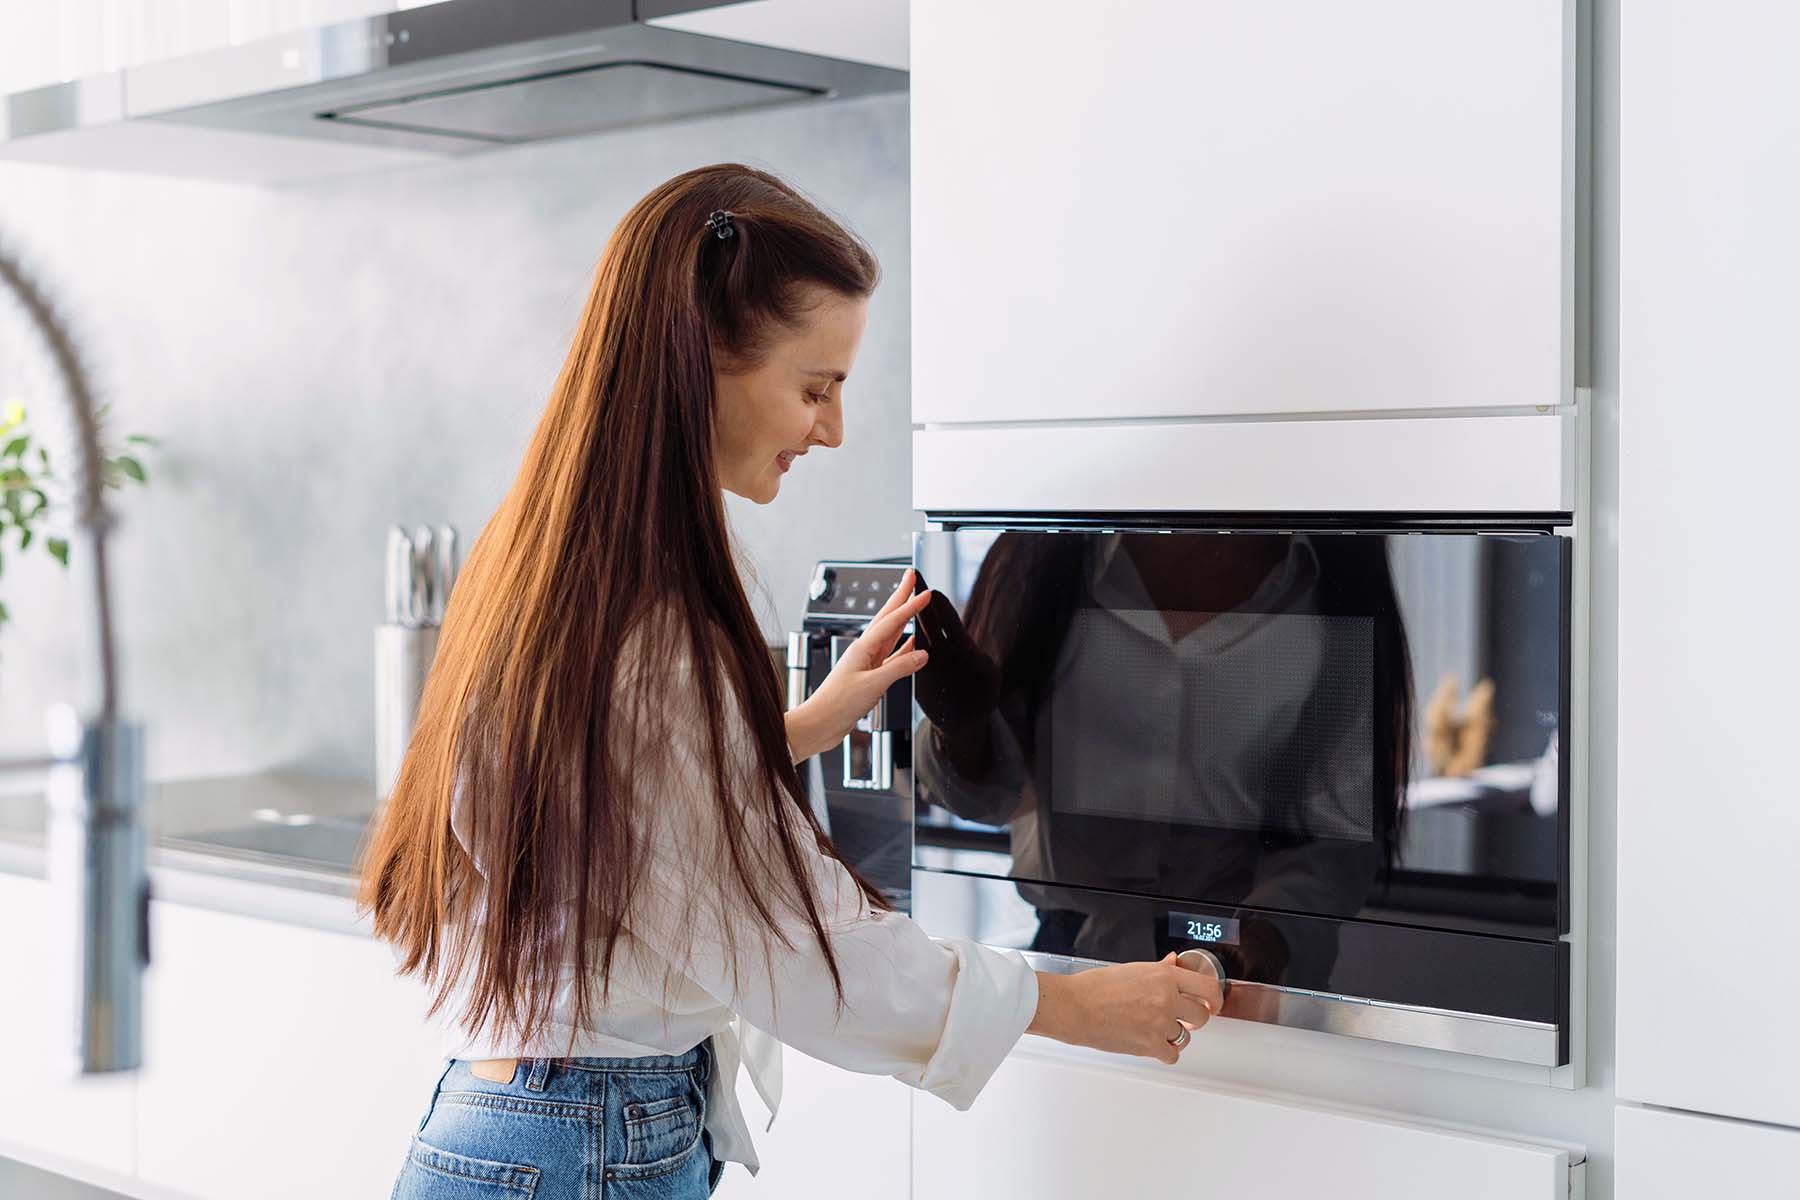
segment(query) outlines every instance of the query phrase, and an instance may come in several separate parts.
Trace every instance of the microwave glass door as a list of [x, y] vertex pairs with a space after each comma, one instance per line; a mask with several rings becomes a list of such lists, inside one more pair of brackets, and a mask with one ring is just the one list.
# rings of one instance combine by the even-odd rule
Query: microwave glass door
[[1144, 959], [1201, 942], [1230, 947], [1265, 924], [1301, 943], [1312, 918], [1553, 942], [1566, 927], [1567, 783], [1560, 747], [1568, 704], [1569, 540], [1546, 534], [1028, 531], [975, 528], [921, 533], [916, 556], [924, 580], [941, 595], [916, 623], [932, 660], [914, 679], [915, 869], [1008, 881], [1020, 900], [1006, 917], [1022, 929], [1003, 941], [1043, 952], [1103, 960]]

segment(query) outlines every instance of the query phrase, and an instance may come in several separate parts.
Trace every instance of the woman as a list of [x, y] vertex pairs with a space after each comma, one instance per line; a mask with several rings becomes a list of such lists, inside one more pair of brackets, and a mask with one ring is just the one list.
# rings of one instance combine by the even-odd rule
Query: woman
[[727, 163], [685, 173], [656, 188], [625, 216], [605, 250], [571, 350], [512, 489], [472, 549], [447, 614], [412, 744], [364, 861], [363, 901], [403, 969], [427, 981], [447, 1022], [448, 1060], [395, 1188], [396, 1197], [536, 1196], [704, 1197], [729, 1160], [757, 1165], [733, 1086], [742, 1059], [772, 1101], [779, 1040], [849, 1069], [893, 1075], [965, 1109], [1023, 1032], [1171, 1062], [1220, 1001], [1215, 981], [1164, 959], [1063, 976], [1034, 974], [1020, 958], [965, 942], [933, 942], [839, 860], [806, 804], [794, 764], [838, 740], [890, 685], [925, 661], [898, 633], [930, 598], [906, 580], [810, 700], [787, 713], [728, 544], [722, 489], [767, 504], [799, 456], [843, 442], [843, 396], [878, 271], [868, 248], [776, 177]]

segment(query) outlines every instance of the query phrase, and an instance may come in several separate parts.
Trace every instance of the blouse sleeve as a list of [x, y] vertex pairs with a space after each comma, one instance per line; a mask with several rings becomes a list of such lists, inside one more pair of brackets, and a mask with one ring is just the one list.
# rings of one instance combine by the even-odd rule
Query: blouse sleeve
[[802, 834], [806, 866], [842, 981], [842, 1007], [817, 937], [771, 849], [773, 823], [755, 786], [750, 734], [728, 685], [721, 679], [728, 767], [745, 816], [740, 847], [756, 886], [777, 917], [777, 936], [765, 936], [741, 884], [734, 879], [710, 769], [709, 734], [688, 670], [675, 663], [664, 685], [668, 719], [656, 769], [639, 774], [638, 811], [652, 813], [641, 861], [647, 868], [630, 929], [634, 937], [723, 1004], [785, 1044], [849, 1070], [890, 1075], [966, 1110], [1036, 1014], [1037, 977], [1021, 956], [961, 940], [935, 940], [904, 914], [872, 911], [849, 873]]

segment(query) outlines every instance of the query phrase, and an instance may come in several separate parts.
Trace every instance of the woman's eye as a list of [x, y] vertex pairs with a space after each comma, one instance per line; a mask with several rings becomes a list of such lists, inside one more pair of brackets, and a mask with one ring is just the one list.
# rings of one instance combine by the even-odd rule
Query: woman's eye
[[829, 393], [815, 393], [807, 392], [809, 398], [816, 403], [822, 404], [828, 402], [830, 398]]

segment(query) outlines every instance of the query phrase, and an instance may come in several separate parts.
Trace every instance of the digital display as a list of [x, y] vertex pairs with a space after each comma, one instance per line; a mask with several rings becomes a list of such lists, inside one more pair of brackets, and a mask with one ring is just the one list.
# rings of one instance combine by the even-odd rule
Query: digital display
[[1235, 945], [1239, 944], [1239, 922], [1235, 919], [1205, 914], [1178, 912], [1169, 912], [1168, 917], [1168, 933], [1170, 938], [1200, 943]]

